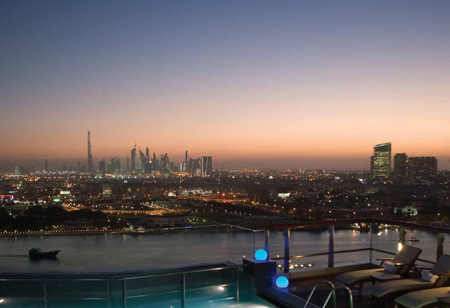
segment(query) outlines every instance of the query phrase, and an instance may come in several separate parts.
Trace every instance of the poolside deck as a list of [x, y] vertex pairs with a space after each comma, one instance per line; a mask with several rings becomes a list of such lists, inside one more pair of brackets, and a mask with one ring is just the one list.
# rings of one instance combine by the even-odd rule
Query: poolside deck
[[[289, 292], [303, 299], [307, 299], [309, 297], [311, 290], [318, 281], [323, 280], [327, 280], [338, 286], [345, 284], [335, 280], [335, 275], [332, 276], [328, 276], [317, 278], [311, 277], [313, 278], [299, 279], [293, 280], [289, 289]], [[359, 296], [353, 291], [353, 306], [356, 308], [371, 308], [380, 307], [381, 304], [374, 299], [369, 295], [365, 294], [363, 290], [363, 294]], [[330, 291], [330, 286], [326, 285], [320, 285], [317, 289], [311, 300], [312, 303], [321, 308]], [[336, 297], [337, 307], [341, 308], [350, 307], [349, 304], [348, 295], [341, 290], [341, 292], [336, 292], [337, 298]], [[367, 287], [372, 283], [366, 283]], [[329, 307], [331, 307], [331, 303], [329, 303]]]

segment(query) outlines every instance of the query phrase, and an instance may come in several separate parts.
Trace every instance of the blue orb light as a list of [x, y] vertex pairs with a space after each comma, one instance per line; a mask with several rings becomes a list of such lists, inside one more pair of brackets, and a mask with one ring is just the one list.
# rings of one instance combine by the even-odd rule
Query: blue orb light
[[287, 288], [289, 285], [289, 280], [284, 276], [279, 276], [276, 280], [276, 286], [279, 288]]
[[258, 249], [255, 253], [255, 259], [259, 261], [263, 261], [267, 259], [267, 252], [263, 249]]

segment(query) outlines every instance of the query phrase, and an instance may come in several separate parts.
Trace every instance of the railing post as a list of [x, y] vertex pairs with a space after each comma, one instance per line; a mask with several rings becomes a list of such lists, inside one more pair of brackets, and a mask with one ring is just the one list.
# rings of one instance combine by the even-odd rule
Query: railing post
[[267, 259], [269, 259], [269, 239], [270, 231], [267, 229], [265, 229], [265, 250], [267, 254]]
[[47, 285], [46, 281], [43, 282], [44, 290], [44, 307], [47, 308], [48, 306], [48, 294]]
[[235, 270], [236, 282], [236, 303], [239, 303], [240, 299], [240, 293], [239, 286], [240, 288], [239, 279], [239, 270], [236, 266]]
[[441, 233], [439, 233], [437, 237], [437, 246], [436, 257], [436, 261], [442, 256], [444, 252], [443, 247], [444, 239], [444, 235]]
[[284, 235], [285, 237], [285, 241], [284, 260], [284, 271], [285, 273], [289, 273], [289, 258], [290, 260], [289, 251], [289, 247], [290, 233], [290, 229], [288, 228], [289, 229], [285, 229]]
[[186, 304], [186, 288], [185, 275], [183, 272], [182, 277], [182, 296], [181, 303], [182, 308], [185, 308]]
[[122, 294], [123, 308], [126, 308], [127, 307], [126, 296], [126, 281], [124, 280], [122, 280]]
[[373, 246], [373, 223], [370, 223], [370, 231], [369, 229], [370, 235], [370, 248], [369, 246], [370, 250], [369, 259], [370, 259], [370, 263], [372, 263], [373, 257], [373, 250], [372, 252]]
[[334, 266], [334, 235], [335, 227], [336, 226], [332, 225], [330, 226], [329, 227], [329, 243], [328, 262], [328, 266], [329, 268], [333, 268]]
[[400, 230], [400, 235], [399, 242], [403, 245], [405, 245], [406, 239], [406, 229], [404, 227], [400, 227], [399, 232]]

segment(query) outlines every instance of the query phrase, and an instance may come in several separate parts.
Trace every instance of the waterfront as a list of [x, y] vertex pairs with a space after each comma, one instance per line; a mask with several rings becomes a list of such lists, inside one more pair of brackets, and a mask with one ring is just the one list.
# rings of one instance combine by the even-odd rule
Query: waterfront
[[[0, 238], [0, 273], [25, 273], [36, 274], [51, 273], [94, 273], [153, 270], [174, 268], [227, 261], [241, 263], [243, 256], [252, 257], [254, 249], [264, 248], [264, 237], [262, 233], [245, 232], [232, 228], [213, 228], [203, 229], [190, 229], [132, 236], [127, 234], [78, 235], [62, 236], [36, 236], [4, 237]], [[328, 232], [291, 231], [291, 256], [328, 251]], [[334, 232], [335, 251], [369, 247], [370, 234], [349, 230], [341, 230]], [[411, 244], [423, 249], [421, 258], [434, 261], [436, 252], [436, 235], [420, 231], [408, 231], [407, 237], [417, 237], [420, 241]], [[373, 234], [373, 247], [394, 252], [397, 248], [399, 233], [393, 230], [383, 230]], [[30, 248], [40, 248], [44, 250], [62, 249], [57, 260], [44, 260], [33, 262], [28, 259], [27, 253]], [[270, 232], [270, 257], [283, 256], [284, 242], [283, 232]], [[336, 264], [369, 260], [369, 251], [334, 255]], [[327, 256], [311, 258], [292, 259], [293, 263], [317, 266], [326, 266]], [[381, 255], [373, 253], [373, 259]]]

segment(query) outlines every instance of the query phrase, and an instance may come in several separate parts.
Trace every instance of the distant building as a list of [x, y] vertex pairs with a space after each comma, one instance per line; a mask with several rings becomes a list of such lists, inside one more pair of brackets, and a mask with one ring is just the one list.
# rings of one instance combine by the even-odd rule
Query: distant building
[[407, 169], [407, 155], [404, 153], [396, 153], [394, 157], [394, 174], [398, 177], [406, 177]]
[[164, 174], [167, 174], [171, 173], [172, 170], [170, 161], [167, 153], [166, 152], [163, 156], [161, 153], [161, 157], [159, 162], [160, 168], [160, 172]]
[[371, 158], [371, 170], [372, 178], [377, 179], [377, 178], [388, 179], [390, 175], [391, 171], [391, 142], [387, 143], [375, 145], [374, 150], [374, 154]]
[[88, 131], [88, 162], [87, 169], [88, 167], [88, 172], [94, 172], [94, 168], [92, 152], [90, 138], [90, 131]]
[[145, 171], [146, 169], [147, 161], [146, 156], [139, 148], [139, 162], [140, 162], [139, 166], [139, 170], [141, 171]]
[[120, 161], [120, 157], [112, 157], [111, 160], [111, 172], [117, 175], [121, 175], [122, 174], [122, 170]]
[[130, 171], [133, 172], [137, 171], [136, 170], [136, 142], [135, 144], [131, 151], [131, 167]]
[[201, 159], [201, 172], [202, 176], [207, 176], [212, 174], [212, 157], [210, 156], [202, 156]]
[[436, 157], [410, 157], [407, 161], [407, 174], [408, 178], [415, 180], [430, 180], [434, 179], [437, 173], [437, 161]]
[[159, 171], [159, 166], [160, 168], [159, 162], [156, 156], [156, 153], [154, 152], [152, 157], [151, 164], [151, 172], [155, 172]]
[[181, 161], [179, 161], [178, 164], [178, 171], [180, 172], [184, 172], [185, 170], [185, 163]]
[[49, 172], [49, 169], [48, 160], [46, 156], [44, 163], [44, 172]]
[[99, 162], [99, 173], [103, 175], [106, 173], [106, 164], [104, 159], [101, 159]]

